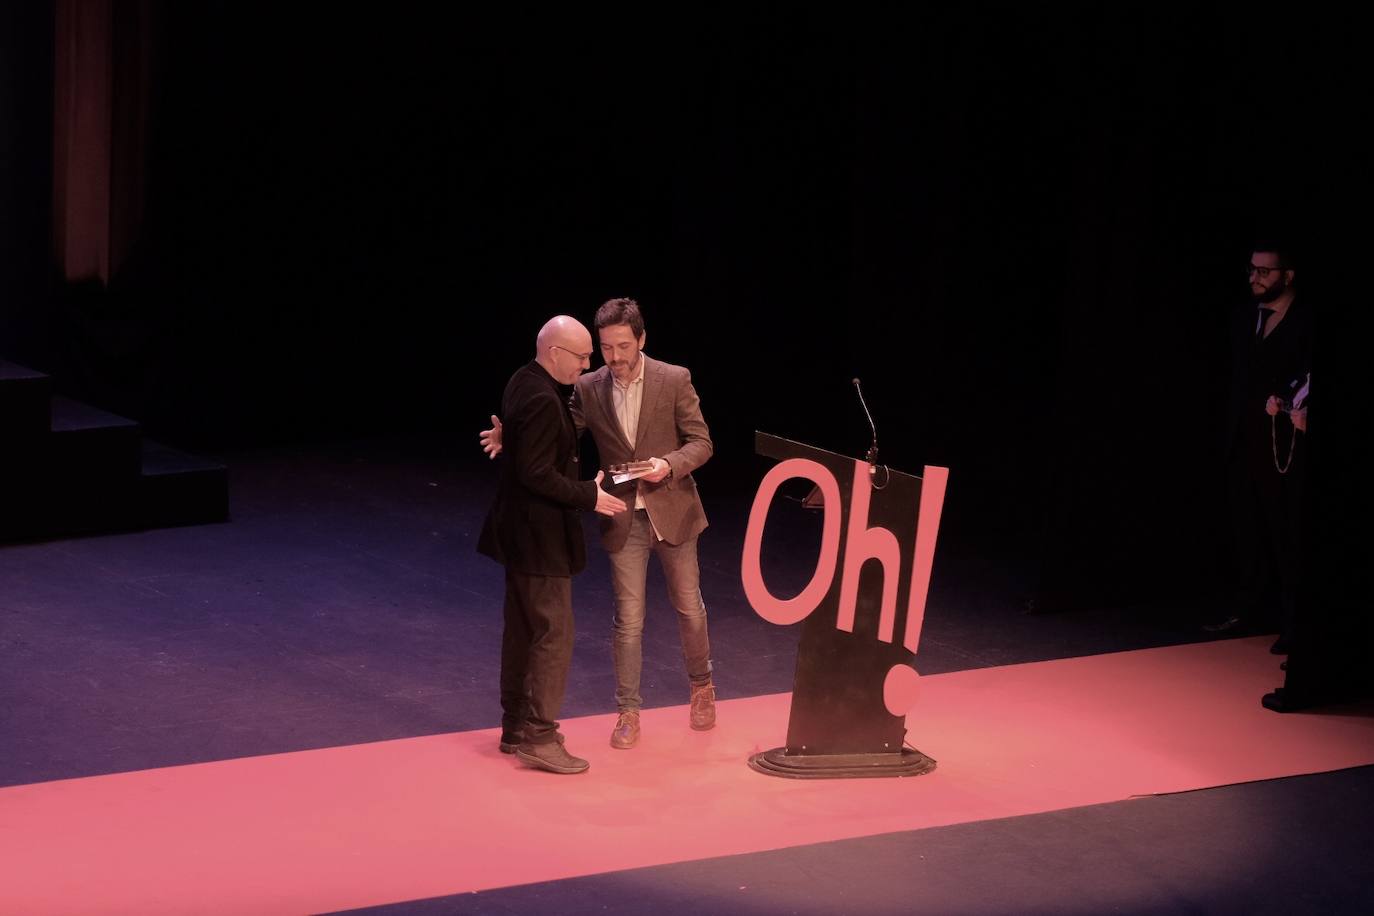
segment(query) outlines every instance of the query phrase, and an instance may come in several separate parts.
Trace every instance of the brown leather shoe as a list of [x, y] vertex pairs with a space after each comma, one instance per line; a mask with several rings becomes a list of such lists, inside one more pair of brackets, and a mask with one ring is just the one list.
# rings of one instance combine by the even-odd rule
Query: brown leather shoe
[[611, 747], [619, 749], [629, 749], [636, 744], [640, 736], [640, 714], [638, 710], [627, 710], [620, 712], [610, 740]]
[[574, 774], [586, 771], [589, 767], [588, 761], [574, 756], [567, 752], [561, 740], [539, 744], [523, 743], [515, 749], [515, 756], [525, 764], [555, 773], [564, 774]]
[[715, 705], [715, 693], [713, 684], [708, 681], [700, 685], [692, 685], [690, 697], [690, 727], [695, 730], [707, 730], [713, 728], [716, 720]]

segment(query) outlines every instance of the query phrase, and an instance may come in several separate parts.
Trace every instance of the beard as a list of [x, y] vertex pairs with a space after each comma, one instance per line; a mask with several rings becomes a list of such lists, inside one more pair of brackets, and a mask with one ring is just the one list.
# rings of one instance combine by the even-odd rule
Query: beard
[[1279, 279], [1270, 287], [1259, 292], [1252, 291], [1252, 297], [1255, 302], [1262, 304], [1272, 303], [1288, 289], [1288, 285], [1286, 280], [1281, 274]]
[[618, 378], [628, 375], [633, 375], [638, 369], [641, 355], [638, 352], [632, 360], [618, 360], [610, 364], [613, 373]]

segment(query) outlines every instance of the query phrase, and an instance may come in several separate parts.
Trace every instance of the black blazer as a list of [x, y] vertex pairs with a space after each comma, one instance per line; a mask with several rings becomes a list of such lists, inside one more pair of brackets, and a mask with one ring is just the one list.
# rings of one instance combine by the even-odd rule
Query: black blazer
[[1310, 372], [1312, 341], [1312, 314], [1309, 304], [1300, 295], [1291, 302], [1285, 317], [1261, 343], [1256, 336], [1258, 313], [1256, 303], [1250, 302], [1236, 308], [1231, 325], [1232, 356], [1230, 393], [1222, 455], [1229, 460], [1235, 456], [1245, 436], [1247, 425], [1257, 425], [1264, 443], [1262, 461], [1272, 460], [1269, 454], [1270, 421], [1264, 412], [1264, 403], [1270, 395], [1290, 400]]
[[571, 576], [585, 568], [586, 556], [579, 510], [594, 510], [597, 498], [595, 481], [578, 481], [577, 434], [569, 412], [567, 397], [552, 376], [534, 361], [516, 371], [505, 388], [501, 409], [503, 424], [500, 475], [497, 491], [478, 542], [478, 550], [513, 571], [531, 575]]

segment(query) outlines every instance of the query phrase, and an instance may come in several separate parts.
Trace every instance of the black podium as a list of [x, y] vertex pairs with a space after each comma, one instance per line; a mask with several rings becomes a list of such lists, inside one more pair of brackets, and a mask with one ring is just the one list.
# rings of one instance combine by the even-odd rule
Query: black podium
[[[793, 778], [916, 776], [934, 769], [935, 761], [906, 743], [905, 715], [915, 697], [918, 676], [911, 665], [919, 639], [948, 471], [927, 465], [921, 478], [763, 433], [756, 433], [756, 452], [781, 462], [769, 471], [758, 489], [746, 534], [742, 572], [746, 595], [757, 613], [769, 621], [784, 625], [802, 621], [786, 746], [752, 755], [749, 766], [762, 773]], [[807, 503], [824, 513], [822, 543], [811, 583], [792, 599], [779, 599], [766, 589], [760, 567], [762, 540], [770, 506], [782, 482], [801, 478], [814, 484]], [[871, 562], [879, 565], [882, 575], [859, 574]]]

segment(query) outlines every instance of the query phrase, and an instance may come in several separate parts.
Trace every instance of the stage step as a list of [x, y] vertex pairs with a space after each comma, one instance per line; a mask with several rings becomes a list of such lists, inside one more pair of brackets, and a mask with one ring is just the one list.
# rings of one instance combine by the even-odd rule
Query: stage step
[[51, 393], [51, 380], [49, 376], [0, 359], [0, 444], [9, 444], [17, 437], [43, 435], [49, 428], [49, 400]]
[[91, 478], [103, 478], [115, 480], [133, 480], [140, 468], [141, 429], [137, 422], [61, 396], [51, 398], [51, 459], [60, 473]]
[[225, 465], [184, 453], [147, 439], [142, 442], [142, 463], [139, 484], [139, 502], [142, 514], [142, 527], [165, 527], [222, 522], [228, 520], [228, 471]]
[[217, 522], [227, 520], [227, 469], [221, 464], [193, 457], [144, 438], [138, 422], [53, 393], [50, 377], [12, 363], [0, 362], [0, 541], [18, 541], [146, 528]]

